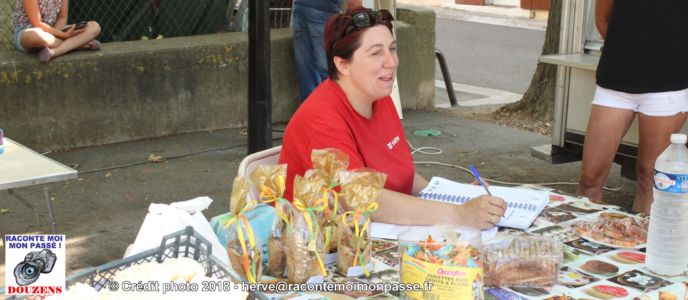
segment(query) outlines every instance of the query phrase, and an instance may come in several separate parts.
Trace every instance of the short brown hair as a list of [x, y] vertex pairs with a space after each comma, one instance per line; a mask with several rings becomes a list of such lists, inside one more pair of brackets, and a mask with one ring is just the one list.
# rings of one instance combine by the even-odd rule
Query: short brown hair
[[[350, 9], [343, 13], [338, 14], [331, 17], [326, 24], [324, 30], [324, 45], [328, 62], [328, 71], [330, 79], [334, 80], [338, 79], [338, 71], [334, 63], [334, 57], [338, 56], [346, 60], [350, 60], [355, 51], [360, 47], [361, 41], [360, 41], [362, 33], [369, 28], [376, 25], [385, 25], [392, 33], [392, 22], [394, 19], [389, 11], [383, 9], [376, 11], [359, 6]], [[356, 23], [355, 17], [359, 17], [367, 15], [369, 22], [362, 25]]]

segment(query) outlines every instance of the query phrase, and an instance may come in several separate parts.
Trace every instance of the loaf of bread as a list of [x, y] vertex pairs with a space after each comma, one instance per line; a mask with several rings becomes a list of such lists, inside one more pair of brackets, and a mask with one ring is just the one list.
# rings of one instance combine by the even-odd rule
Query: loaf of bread
[[541, 236], [523, 235], [508, 238], [503, 240], [485, 245], [483, 253], [485, 280], [485, 286], [502, 287], [550, 287], [556, 284], [559, 269], [563, 260], [563, 254], [560, 246], [555, 240]]

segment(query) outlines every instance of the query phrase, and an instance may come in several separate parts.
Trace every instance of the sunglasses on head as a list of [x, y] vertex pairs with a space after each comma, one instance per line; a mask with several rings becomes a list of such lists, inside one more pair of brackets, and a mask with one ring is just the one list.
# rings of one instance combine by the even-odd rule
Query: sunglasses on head
[[342, 37], [346, 36], [352, 32], [356, 29], [370, 27], [374, 25], [380, 24], [383, 22], [390, 22], [394, 20], [394, 19], [389, 11], [384, 9], [377, 11], [367, 11], [359, 12], [355, 14], [351, 17], [351, 21], [344, 32]]

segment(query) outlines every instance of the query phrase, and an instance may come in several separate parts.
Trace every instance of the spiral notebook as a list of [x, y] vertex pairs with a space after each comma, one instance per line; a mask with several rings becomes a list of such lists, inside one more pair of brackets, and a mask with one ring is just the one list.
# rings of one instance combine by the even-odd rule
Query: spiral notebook
[[[549, 202], [549, 193], [547, 192], [528, 189], [496, 186], [490, 185], [489, 189], [492, 195], [504, 199], [507, 204], [507, 208], [504, 215], [497, 225], [503, 227], [507, 227], [525, 230], [529, 228], [533, 222]], [[486, 193], [484, 188], [480, 186], [460, 183], [439, 177], [433, 177], [427, 187], [420, 192], [419, 197], [428, 200], [444, 202], [459, 205]]]

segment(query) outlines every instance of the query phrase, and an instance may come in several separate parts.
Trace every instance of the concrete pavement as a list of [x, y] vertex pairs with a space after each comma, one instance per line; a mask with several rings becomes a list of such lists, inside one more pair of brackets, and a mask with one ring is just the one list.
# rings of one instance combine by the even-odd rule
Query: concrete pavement
[[[511, 103], [519, 100], [529, 83], [539, 55], [546, 25], [546, 13], [521, 9], [519, 0], [495, 0], [491, 6], [455, 5], [453, 0], [399, 0], [398, 5], [411, 5], [428, 7], [434, 10], [437, 16], [436, 29], [436, 47], [444, 53], [453, 81], [454, 90], [459, 107], [469, 107], [485, 105], [495, 105]], [[435, 107], [449, 107], [449, 100], [439, 66], [436, 66], [436, 92]]]
[[520, 9], [520, 0], [493, 0], [493, 4], [484, 6], [455, 4], [455, 0], [397, 0], [397, 4], [423, 6], [432, 8], [436, 13], [438, 18], [447, 18], [487, 24], [541, 30], [545, 30], [548, 15], [547, 11], [532, 10]]

